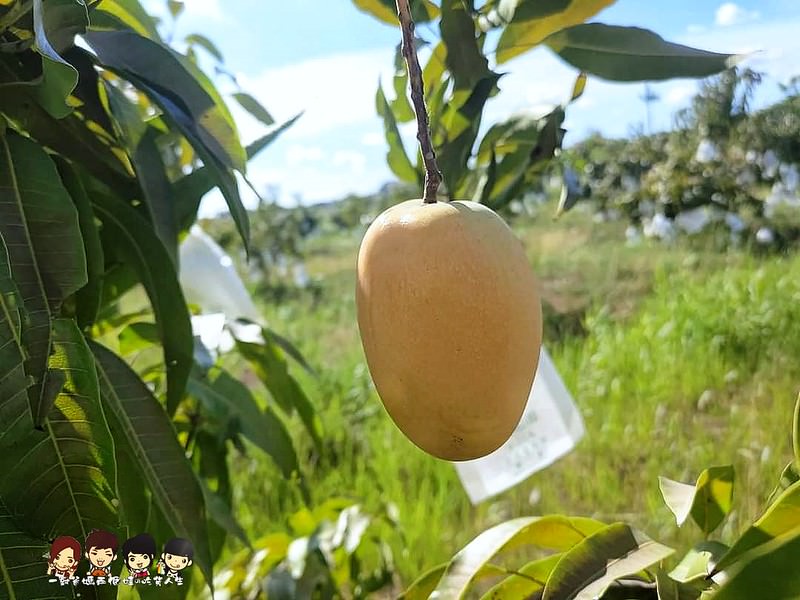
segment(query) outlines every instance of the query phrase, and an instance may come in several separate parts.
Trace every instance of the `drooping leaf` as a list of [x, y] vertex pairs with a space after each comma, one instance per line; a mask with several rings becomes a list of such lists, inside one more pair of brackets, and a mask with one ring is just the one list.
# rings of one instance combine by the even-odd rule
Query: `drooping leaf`
[[25, 372], [35, 383], [27, 390], [34, 422], [40, 422], [39, 406], [42, 399], [43, 385], [51, 343], [51, 315], [59, 310], [63, 300], [87, 283], [86, 260], [76, 210], [51, 160], [39, 145], [12, 132], [8, 132], [0, 138], [0, 232], [8, 248], [12, 274], [27, 314], [22, 329], [22, 342], [27, 354]]
[[168, 0], [168, 8], [174, 20], [184, 11], [185, 7], [184, 2], [180, 0]]
[[116, 467], [114, 459], [114, 444], [99, 397], [98, 383], [92, 357], [81, 333], [72, 319], [54, 319], [53, 324], [54, 353], [50, 361], [51, 367], [65, 373], [64, 386], [47, 417], [42, 431], [34, 430], [27, 436], [0, 453], [0, 486], [7, 509], [18, 523], [24, 523], [27, 531], [44, 539], [51, 539], [59, 535], [70, 535], [82, 540], [93, 528], [112, 529], [119, 523], [113, 501], [116, 497]]
[[482, 596], [482, 600], [501, 600], [505, 598], [529, 598], [543, 590], [550, 575], [562, 556], [561, 554], [556, 554], [531, 562], [518, 569], [517, 574], [510, 575], [502, 581], [491, 588]]
[[694, 486], [684, 484], [660, 477], [659, 483], [665, 502], [676, 517], [676, 521], [679, 526], [683, 524], [690, 514], [696, 524], [707, 534], [715, 530], [730, 510], [732, 502], [734, 473], [732, 465], [708, 468], [702, 472]]
[[698, 544], [688, 551], [684, 557], [680, 562], [669, 574], [670, 578], [682, 583], [686, 583], [695, 581], [706, 578], [711, 572], [714, 565], [726, 552], [729, 548], [720, 542], [712, 541], [708, 541]]
[[656, 574], [657, 595], [659, 600], [697, 600], [700, 598], [702, 591], [696, 588], [672, 579], [663, 569], [657, 569]]
[[[424, 573], [410, 585], [408, 589], [399, 596], [397, 600], [425, 600], [438, 597], [433, 595], [436, 588], [447, 569], [449, 563], [444, 563], [429, 570]], [[472, 579], [472, 582], [477, 582], [490, 577], [507, 574], [504, 569], [495, 565], [484, 564]]]
[[611, 584], [618, 579], [633, 575], [671, 555], [675, 551], [651, 540], [641, 534], [635, 533], [625, 524], [614, 524], [594, 533], [565, 553], [554, 569], [548, 580], [543, 593], [542, 600], [592, 600], [602, 596]]
[[76, 318], [79, 326], [85, 327], [94, 323], [100, 306], [103, 280], [105, 268], [103, 250], [98, 231], [95, 222], [91, 203], [79, 177], [72, 166], [60, 157], [56, 157], [55, 161], [62, 181], [74, 204], [78, 214], [78, 220], [86, 258], [87, 278], [87, 284], [76, 292]]
[[171, 194], [171, 186], [157, 142], [159, 132], [154, 128], [147, 125], [138, 107], [127, 99], [123, 93], [106, 81], [104, 87], [107, 95], [112, 114], [125, 143], [143, 193], [146, 206], [155, 231], [168, 253], [173, 264], [177, 266], [178, 244], [178, 236]]
[[48, 583], [46, 562], [42, 556], [49, 552], [49, 546], [45, 538], [33, 536], [18, 524], [0, 499], [0, 600], [16, 600], [53, 597], [53, 584]]
[[207, 485], [201, 482], [201, 485], [204, 496], [206, 506], [210, 517], [228, 533], [234, 536], [247, 546], [251, 545], [247, 535], [232, 513], [230, 508], [222, 498], [217, 494], [209, 489]]
[[194, 544], [196, 561], [211, 586], [211, 566], [203, 492], [166, 413], [145, 384], [128, 365], [107, 348], [93, 342], [90, 346], [96, 362], [103, 402], [114, 421], [114, 428], [123, 433], [119, 442], [126, 445], [164, 518], [176, 534], [190, 540]]
[[14, 444], [33, 430], [33, 419], [27, 393], [31, 380], [24, 372], [24, 349], [22, 343], [22, 323], [24, 315], [24, 307], [18, 290], [12, 278], [8, 252], [4, 240], [0, 234], [0, 425], [0, 448]]
[[[397, 8], [394, 0], [353, 0], [356, 7], [365, 12], [390, 25], [398, 25]], [[433, 20], [439, 16], [439, 9], [434, 3], [429, 0], [411, 0], [411, 7], [412, 17], [415, 23], [421, 23]]]
[[547, 38], [546, 44], [564, 60], [576, 68], [604, 79], [615, 81], [651, 81], [682, 77], [702, 78], [722, 71], [735, 65], [740, 58], [734, 55], [710, 52], [668, 42], [653, 32], [641, 28], [613, 26], [597, 23], [576, 25], [562, 30]]
[[522, 0], [517, 2], [505, 3], [515, 5], [505, 10], [507, 16], [513, 13], [513, 20], [503, 31], [498, 42], [496, 56], [499, 65], [541, 44], [548, 36], [565, 28], [582, 23], [616, 1], [614, 0]]
[[156, 236], [151, 226], [129, 205], [108, 194], [93, 193], [91, 198], [95, 213], [102, 223], [106, 252], [112, 251], [133, 268], [147, 293], [154, 311], [163, 347], [167, 378], [167, 409], [170, 414], [174, 413], [182, 398], [193, 362], [193, 339], [190, 316], [179, 282], [176, 271], [163, 245]]
[[434, 593], [443, 598], [461, 598], [481, 570], [497, 553], [526, 545], [532, 545], [551, 550], [562, 551], [567, 550], [582, 541], [588, 536], [605, 527], [602, 523], [590, 519], [556, 516], [519, 518], [502, 523], [483, 532], [455, 555], [448, 566], [446, 572], [439, 582]]
[[468, 13], [462, 0], [443, 0], [441, 8], [442, 12], [442, 17], [440, 25], [442, 40], [447, 49], [445, 61], [448, 69], [452, 75], [457, 90], [472, 90], [482, 80], [491, 74], [487, 59], [482, 52], [477, 40], [475, 26], [472, 16]]
[[208, 378], [193, 377], [189, 379], [188, 391], [195, 397], [211, 412], [235, 421], [242, 434], [274, 460], [286, 478], [291, 478], [298, 470], [298, 462], [292, 441], [283, 423], [269, 408], [265, 410], [260, 409], [247, 386], [224, 371], [218, 370], [208, 374]]
[[714, 573], [723, 570], [740, 559], [747, 552], [795, 529], [800, 528], [800, 482], [797, 482], [784, 491], [758, 520], [745, 531], [714, 567]]
[[263, 124], [269, 126], [274, 124], [274, 119], [262, 104], [251, 95], [246, 93], [241, 92], [233, 94], [234, 99], [248, 112]]
[[393, 79], [393, 87], [395, 95], [394, 99], [389, 102], [392, 111], [397, 121], [403, 123], [415, 120], [415, 114], [410, 102], [409, 97], [408, 73], [404, 58], [401, 51], [402, 44], [397, 45], [395, 55], [395, 71]]
[[417, 182], [419, 177], [407, 154], [402, 141], [395, 117], [383, 91], [380, 81], [376, 94], [376, 107], [378, 115], [383, 119], [384, 130], [388, 146], [387, 163], [394, 174], [403, 181]]
[[[194, 222], [201, 201], [204, 195], [213, 189], [216, 184], [212, 171], [203, 166], [175, 182], [172, 195], [175, 199], [176, 218], [180, 232], [188, 230]], [[299, 113], [249, 145], [246, 150], [249, 161], [273, 142], [285, 131], [293, 125], [303, 114]]]
[[43, 81], [36, 89], [38, 100], [45, 109], [55, 118], [62, 118], [71, 112], [72, 108], [67, 104], [67, 100], [78, 83], [78, 71], [58, 53], [71, 44], [75, 34], [84, 32], [88, 22], [85, 4], [73, 0], [33, 0], [33, 19], [36, 50], [42, 55]]
[[[136, 32], [155, 41], [162, 41], [158, 32], [153, 18], [149, 16], [138, 0], [104, 0], [96, 3], [92, 12], [91, 25], [91, 30], [114, 29], [119, 29], [123, 27], [127, 27]], [[111, 17], [114, 21], [110, 19], [102, 17]]]
[[281, 349], [270, 340], [266, 339], [263, 344], [258, 344], [236, 340], [236, 346], [239, 351], [251, 364], [273, 399], [283, 411], [290, 415], [296, 410], [301, 420], [317, 446], [321, 445], [322, 435], [322, 424], [320, 418], [311, 402], [294, 377], [290, 374], [285, 357]]
[[798, 589], [800, 589], [800, 569], [797, 569], [797, 557], [800, 553], [800, 527], [787, 534], [778, 537], [754, 549], [742, 557], [739, 568], [734, 567], [719, 590], [713, 596], [714, 600], [750, 600], [756, 598], [768, 598], [778, 600], [792, 600], [798, 597]]

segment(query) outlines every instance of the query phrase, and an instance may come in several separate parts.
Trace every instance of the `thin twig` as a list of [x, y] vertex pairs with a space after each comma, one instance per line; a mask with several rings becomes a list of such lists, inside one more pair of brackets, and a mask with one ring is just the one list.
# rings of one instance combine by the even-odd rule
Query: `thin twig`
[[403, 39], [402, 52], [407, 64], [411, 89], [411, 95], [417, 120], [418, 128], [417, 138], [419, 142], [425, 168], [425, 187], [423, 199], [425, 203], [436, 203], [437, 191], [442, 179], [436, 160], [436, 156], [431, 139], [427, 111], [424, 99], [424, 86], [422, 72], [417, 55], [414, 40], [414, 25], [408, 0], [396, 0], [398, 15], [401, 26]]

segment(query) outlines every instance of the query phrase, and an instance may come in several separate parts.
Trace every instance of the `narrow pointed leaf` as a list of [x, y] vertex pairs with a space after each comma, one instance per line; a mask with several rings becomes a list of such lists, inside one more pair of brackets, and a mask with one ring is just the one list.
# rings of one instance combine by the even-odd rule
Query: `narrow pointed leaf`
[[588, 536], [604, 527], [602, 523], [590, 519], [549, 516], [540, 518], [529, 517], [510, 520], [483, 532], [454, 556], [434, 593], [443, 598], [459, 598], [463, 596], [482, 567], [501, 551], [506, 551], [525, 545], [531, 545], [559, 551], [567, 550], [582, 541]]
[[101, 20], [102, 15], [113, 18], [118, 24], [155, 41], [161, 41], [153, 18], [144, 10], [139, 0], [104, 0], [96, 4], [92, 14], [92, 30], [112, 28], [117, 29], [123, 28], [118, 26], [110, 27], [112, 23], [108, 19]]
[[601, 596], [616, 579], [633, 575], [671, 555], [674, 550], [650, 540], [641, 534], [636, 534], [626, 525], [620, 523], [609, 526], [593, 534], [565, 553], [554, 569], [548, 580], [541, 600], [592, 600]]
[[541, 44], [548, 36], [565, 28], [582, 23], [616, 1], [614, 0], [559, 0], [544, 2], [537, 0], [524, 0], [507, 10], [506, 16], [513, 14], [513, 20], [503, 31], [498, 42], [496, 57], [499, 65]]
[[23, 529], [12, 516], [4, 504], [0, 500], [0, 600], [23, 600], [54, 597], [53, 584], [48, 583], [46, 562], [43, 556], [49, 552], [49, 545], [44, 538], [33, 536]]
[[162, 244], [148, 222], [144, 219], [129, 205], [109, 195], [94, 192], [92, 199], [96, 216], [102, 221], [107, 252], [111, 250], [133, 268], [146, 291], [152, 305], [164, 349], [164, 360], [167, 371], [167, 410], [173, 415], [182, 398], [193, 362], [193, 338], [189, 313], [175, 268]]
[[487, 59], [482, 52], [477, 40], [475, 25], [472, 15], [468, 13], [463, 0], [442, 0], [442, 17], [440, 27], [443, 41], [447, 48], [446, 65], [453, 77], [456, 89], [463, 89], [472, 90], [481, 80], [490, 75]]
[[274, 124], [274, 120], [270, 113], [263, 106], [263, 105], [250, 94], [240, 92], [233, 94], [234, 99], [249, 113], [258, 120], [265, 125], [270, 126]]
[[407, 154], [402, 141], [395, 117], [387, 100], [380, 83], [376, 95], [376, 107], [378, 115], [383, 119], [384, 130], [388, 146], [387, 163], [394, 174], [403, 181], [412, 182], [418, 182], [418, 174]]
[[564, 60], [576, 68], [601, 78], [613, 81], [652, 81], [683, 77], [702, 78], [718, 73], [735, 65], [740, 58], [734, 55], [710, 52], [668, 42], [653, 32], [641, 28], [613, 26], [595, 23], [577, 25], [560, 31], [547, 38], [546, 44]]
[[25, 372], [34, 382], [27, 392], [35, 422], [42, 422], [38, 413], [51, 343], [51, 314], [57, 311], [64, 299], [85, 285], [87, 281], [86, 260], [76, 210], [51, 160], [39, 145], [14, 133], [9, 132], [0, 137], [0, 233], [5, 241], [12, 269], [12, 276], [22, 299], [27, 316], [22, 329], [22, 343], [26, 352]]
[[[395, 0], [353, 0], [356, 7], [363, 11], [388, 24], [398, 26], [397, 10]], [[439, 16], [439, 9], [434, 3], [429, 0], [411, 0], [412, 17], [416, 23], [420, 23], [430, 21]]]
[[95, 343], [91, 343], [97, 366], [103, 402], [116, 422], [115, 428], [123, 432], [120, 442], [127, 445], [138, 466], [139, 471], [168, 524], [177, 534], [192, 541], [196, 552], [196, 560], [209, 584], [211, 583], [211, 564], [205, 520], [206, 516], [202, 490], [167, 415], [145, 384], [128, 365], [108, 349]]
[[0, 453], [0, 487], [4, 492], [3, 499], [11, 515], [33, 535], [51, 539], [59, 535], [71, 535], [81, 540], [94, 528], [108, 529], [117, 527], [118, 517], [113, 502], [116, 496], [116, 467], [114, 459], [114, 444], [99, 397], [98, 383], [92, 357], [81, 333], [72, 319], [56, 319], [53, 323], [55, 351], [50, 361], [51, 367], [65, 373], [64, 386], [46, 420], [42, 431], [35, 430], [19, 442]]

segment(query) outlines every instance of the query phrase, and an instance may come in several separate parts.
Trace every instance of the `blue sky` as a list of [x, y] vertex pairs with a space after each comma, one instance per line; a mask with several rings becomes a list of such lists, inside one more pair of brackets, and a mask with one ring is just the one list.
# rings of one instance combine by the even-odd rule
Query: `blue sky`
[[[223, 53], [228, 69], [236, 73], [241, 85], [260, 100], [280, 122], [305, 109], [303, 119], [249, 165], [249, 176], [260, 189], [272, 188], [282, 204], [310, 203], [335, 199], [349, 193], [369, 193], [393, 178], [385, 164], [385, 146], [381, 122], [374, 112], [374, 96], [379, 77], [388, 85], [393, 68], [394, 48], [399, 39], [399, 29], [381, 23], [356, 9], [350, 0], [185, 0], [186, 10], [178, 24], [176, 39], [190, 32], [202, 33], [214, 41]], [[756, 52], [745, 63], [768, 73], [757, 100], [760, 105], [778, 98], [778, 83], [800, 73], [800, 65], [792, 58], [800, 55], [800, 0], [669, 0], [619, 0], [593, 20], [612, 24], [648, 27], [671, 41], [722, 52]], [[530, 110], [562, 101], [569, 92], [576, 73], [546, 49], [538, 49], [501, 66], [508, 74], [501, 82], [502, 93], [487, 104], [486, 125], [521, 110]], [[590, 78], [585, 95], [567, 111], [567, 145], [594, 130], [619, 137], [644, 124], [643, 84], [613, 84]], [[660, 98], [652, 111], [654, 129], [669, 128], [674, 112], [688, 105], [699, 82], [692, 80], [676, 80], [652, 86]], [[232, 105], [245, 144], [266, 132], [263, 126]], [[208, 215], [224, 209], [224, 200], [214, 191], [202, 202], [201, 213]], [[145, 5], [152, 13], [164, 13], [164, 0], [144, 0]], [[413, 123], [402, 130], [409, 150], [415, 141]], [[419, 28], [423, 37], [433, 37], [425, 27]], [[245, 192], [246, 203], [255, 200]], [[229, 84], [219, 79], [222, 90]]]

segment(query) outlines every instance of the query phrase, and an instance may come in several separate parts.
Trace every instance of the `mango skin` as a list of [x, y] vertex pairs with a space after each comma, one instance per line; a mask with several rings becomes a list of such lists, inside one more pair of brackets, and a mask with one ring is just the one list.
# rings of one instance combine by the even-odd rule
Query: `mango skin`
[[380, 399], [394, 422], [413, 443], [431, 455], [449, 461], [472, 460], [489, 454], [506, 442], [522, 417], [538, 364], [542, 337], [542, 313], [538, 285], [521, 243], [497, 213], [479, 203], [458, 201], [427, 204], [416, 198], [386, 209], [368, 228], [358, 253], [356, 299], [359, 330], [368, 366]]

